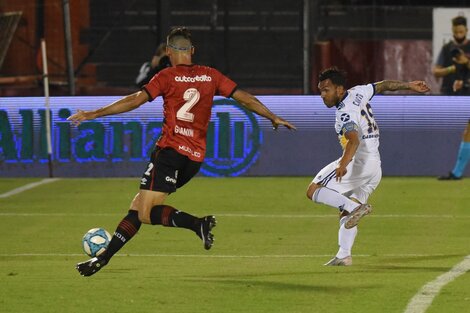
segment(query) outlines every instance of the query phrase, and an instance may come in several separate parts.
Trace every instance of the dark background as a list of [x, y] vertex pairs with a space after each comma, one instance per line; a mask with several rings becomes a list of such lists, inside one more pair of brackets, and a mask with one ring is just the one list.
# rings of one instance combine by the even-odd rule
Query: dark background
[[[429, 55], [432, 39], [432, 11], [434, 7], [467, 7], [470, 1], [402, 1], [260, 0], [256, 1], [240, 0], [81, 0], [69, 1], [72, 34], [73, 66], [77, 95], [102, 95], [123, 94], [135, 90], [134, 81], [142, 62], [149, 61], [157, 45], [165, 40], [166, 35], [173, 26], [188, 26], [192, 31], [196, 49], [195, 62], [216, 67], [237, 82], [241, 87], [257, 94], [316, 94], [316, 76], [321, 68], [335, 64], [348, 70], [351, 85], [364, 82], [382, 80], [385, 72], [392, 79], [426, 79], [433, 88], [433, 93], [438, 93], [438, 84], [430, 73], [432, 62]], [[7, 50], [4, 61], [0, 68], [0, 96], [42, 95], [41, 80], [32, 78], [22, 82], [18, 78], [41, 74], [40, 49], [40, 38], [46, 38], [48, 50], [48, 61], [51, 80], [51, 95], [68, 95], [68, 87], [63, 15], [63, 0], [17, 0], [13, 1], [0, 1], [0, 13], [22, 11], [21, 19], [9, 45], [0, 47]], [[308, 50], [310, 64], [308, 68], [309, 86], [306, 91], [303, 85], [304, 66], [303, 47], [304, 33], [303, 26], [306, 4], [308, 4], [309, 28], [308, 36], [310, 43]], [[402, 47], [404, 53], [392, 62], [386, 57], [396, 47]], [[17, 77], [14, 83], [1, 83], [1, 78]], [[395, 72], [397, 64], [403, 65], [407, 71]]]

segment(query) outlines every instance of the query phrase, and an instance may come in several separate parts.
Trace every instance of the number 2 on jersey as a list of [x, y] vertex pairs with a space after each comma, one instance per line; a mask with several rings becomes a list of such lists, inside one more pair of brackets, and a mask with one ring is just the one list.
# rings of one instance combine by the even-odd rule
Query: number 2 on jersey
[[189, 122], [193, 122], [194, 120], [194, 114], [190, 112], [189, 112], [192, 108], [195, 104], [196, 105], [200, 98], [200, 94], [198, 90], [194, 88], [190, 88], [185, 91], [183, 95], [183, 99], [186, 101], [182, 107], [178, 110], [176, 116], [178, 120], [180, 120]]

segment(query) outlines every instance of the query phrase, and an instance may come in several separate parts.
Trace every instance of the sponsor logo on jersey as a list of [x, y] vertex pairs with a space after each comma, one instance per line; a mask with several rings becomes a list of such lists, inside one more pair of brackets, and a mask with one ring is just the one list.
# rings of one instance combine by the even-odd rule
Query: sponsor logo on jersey
[[365, 139], [378, 138], [381, 136], [378, 134], [371, 134], [369, 135], [364, 135], [360, 138]]
[[197, 151], [193, 151], [192, 149], [184, 145], [179, 145], [178, 149], [186, 152], [191, 154], [192, 155], [196, 157], [201, 157], [201, 153]]
[[167, 176], [166, 175], [165, 180], [168, 182], [172, 182], [170, 183], [176, 184], [177, 180], [174, 178]]
[[181, 126], [176, 125], [174, 130], [176, 134], [180, 134], [187, 137], [194, 137], [194, 130], [189, 128], [179, 127]]
[[181, 76], [175, 76], [174, 80], [177, 82], [211, 82], [212, 80], [211, 76], [205, 75], [198, 75], [193, 77]]
[[342, 115], [341, 113], [340, 119], [342, 122], [346, 122], [350, 120], [350, 118], [349, 114], [345, 113], [343, 113]]

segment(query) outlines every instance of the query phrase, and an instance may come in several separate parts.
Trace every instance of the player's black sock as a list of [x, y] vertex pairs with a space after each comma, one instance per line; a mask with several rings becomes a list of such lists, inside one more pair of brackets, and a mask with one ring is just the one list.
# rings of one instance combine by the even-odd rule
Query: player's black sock
[[116, 230], [106, 250], [103, 254], [99, 256], [100, 259], [104, 259], [107, 263], [111, 257], [123, 247], [137, 232], [142, 224], [138, 217], [138, 212], [133, 210], [129, 210], [128, 215], [121, 221]]
[[196, 217], [182, 211], [179, 211], [172, 207], [167, 205], [157, 205], [152, 208], [150, 215], [151, 225], [161, 225], [169, 227], [177, 227], [190, 229], [196, 232], [200, 223], [200, 219]]

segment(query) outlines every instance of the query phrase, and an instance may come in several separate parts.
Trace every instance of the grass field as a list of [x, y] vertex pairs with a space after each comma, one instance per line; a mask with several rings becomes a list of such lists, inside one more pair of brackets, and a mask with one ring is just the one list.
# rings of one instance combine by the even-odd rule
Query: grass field
[[[74, 267], [76, 263], [88, 259], [81, 249], [81, 238], [88, 229], [100, 226], [112, 233], [127, 210], [130, 201], [138, 187], [139, 179], [62, 179], [0, 200], [0, 312], [284, 312], [403, 312], [411, 298], [426, 284], [464, 260], [470, 253], [470, 180], [439, 182], [432, 178], [384, 178], [379, 188], [370, 199], [375, 211], [361, 222], [353, 253], [354, 265], [350, 267], [326, 267], [322, 265], [336, 253], [338, 222], [336, 211], [328, 207], [314, 204], [305, 198], [305, 189], [311, 178], [297, 177], [293, 178], [197, 178], [169, 198], [169, 204], [195, 215], [216, 214], [219, 223], [214, 230], [216, 241], [212, 250], [205, 252], [199, 239], [190, 231], [165, 227], [143, 225], [139, 232], [101, 272], [91, 277], [81, 277]], [[468, 272], [444, 286], [426, 312], [470, 312], [470, 276]], [[29, 183], [41, 179], [0, 179], [0, 194]]]

